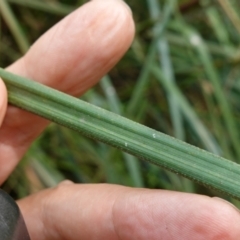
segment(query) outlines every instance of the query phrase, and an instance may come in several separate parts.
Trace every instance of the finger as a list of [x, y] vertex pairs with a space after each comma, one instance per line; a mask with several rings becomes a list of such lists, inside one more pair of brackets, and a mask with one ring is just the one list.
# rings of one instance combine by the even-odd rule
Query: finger
[[7, 92], [4, 84], [0, 79], [0, 127], [1, 127], [4, 116], [6, 111], [7, 103]]
[[76, 240], [113, 239], [130, 240], [134, 239], [143, 240], [175, 239], [182, 240], [190, 239], [199, 240], [213, 239], [224, 240], [233, 240], [240, 239], [240, 216], [238, 211], [233, 206], [222, 201], [203, 196], [158, 190], [134, 189], [111, 185], [77, 185], [69, 184], [62, 184], [54, 189], [50, 189], [29, 197], [20, 201], [19, 204], [24, 217], [32, 239], [41, 240], [51, 240], [60, 239]]
[[[117, 0], [95, 0], [86, 4], [68, 16], [50, 30], [36, 42], [24, 57], [8, 68], [12, 72], [35, 80], [42, 83], [73, 95], [80, 95], [93, 85], [107, 72], [111, 69], [122, 56], [128, 48], [133, 38], [134, 30], [134, 25], [130, 11], [123, 1]], [[13, 169], [34, 138], [36, 138], [46, 126], [47, 122], [36, 116], [13, 107], [9, 107], [2, 127], [0, 130], [0, 164], [1, 168], [0, 183], [2, 183]]]

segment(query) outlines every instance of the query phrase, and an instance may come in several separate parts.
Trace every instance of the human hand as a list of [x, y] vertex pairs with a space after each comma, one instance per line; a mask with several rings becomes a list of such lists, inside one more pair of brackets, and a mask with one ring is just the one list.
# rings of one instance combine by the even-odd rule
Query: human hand
[[[114, 239], [152, 239], [172, 239], [183, 240], [190, 239], [199, 240], [218, 239], [235, 240], [240, 239], [240, 216], [238, 210], [221, 200], [197, 195], [158, 190], [136, 189], [106, 184], [98, 185], [83, 184], [79, 185], [66, 181], [55, 188], [46, 190], [23, 199], [18, 202], [26, 222], [32, 240], [57, 240], [65, 239], [69, 240]], [[53, 28], [37, 41], [25, 56], [7, 69], [12, 72], [35, 80], [73, 95], [80, 95], [93, 85], [107, 72], [112, 68], [128, 48], [134, 35], [134, 25], [129, 10], [121, 0], [95, 0], [88, 3], [70, 15]], [[0, 131], [0, 164], [1, 168], [0, 179], [0, 184], [7, 178], [31, 143], [42, 131], [49, 122], [14, 107], [8, 107]], [[6, 89], [0, 80], [0, 125], [3, 119], [6, 107]]]

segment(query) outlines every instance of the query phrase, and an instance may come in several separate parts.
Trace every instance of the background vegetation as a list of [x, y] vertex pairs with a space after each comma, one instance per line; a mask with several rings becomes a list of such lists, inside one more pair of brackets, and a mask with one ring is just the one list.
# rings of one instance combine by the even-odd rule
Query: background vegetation
[[[137, 31], [132, 47], [116, 67], [93, 89], [87, 92], [82, 98], [91, 103], [115, 112], [187, 142], [240, 163], [240, 140], [239, 136], [240, 118], [240, 3], [236, 0], [132, 0], [126, 0], [133, 11]], [[52, 123], [33, 145], [15, 171], [2, 187], [16, 198], [22, 197], [44, 188], [54, 186], [63, 179], [67, 178], [79, 183], [91, 183], [106, 182], [138, 187], [159, 188], [213, 195], [220, 194], [207, 189], [179, 176], [137, 159], [103, 144], [86, 138], [72, 131]], [[87, 1], [74, 0], [1, 0], [0, 66], [5, 67], [20, 57], [37, 38], [67, 14]]]

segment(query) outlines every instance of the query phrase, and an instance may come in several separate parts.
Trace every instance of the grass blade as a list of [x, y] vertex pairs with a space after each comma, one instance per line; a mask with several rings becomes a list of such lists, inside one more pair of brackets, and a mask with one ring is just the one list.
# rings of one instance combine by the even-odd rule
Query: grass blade
[[[100, 84], [108, 100], [109, 105], [111, 111], [116, 113], [120, 115], [122, 112], [123, 107], [122, 107], [119, 99], [117, 95], [114, 87], [112, 86], [110, 76], [106, 76], [101, 80]], [[124, 158], [126, 162], [126, 164], [132, 179], [135, 187], [144, 187], [143, 177], [142, 176], [141, 172], [141, 168], [138, 160], [133, 156], [126, 153], [123, 153]]]
[[240, 18], [232, 5], [230, 1], [218, 0], [219, 3], [228, 16], [230, 20], [238, 32], [239, 34], [240, 32]]
[[[170, 56], [170, 51], [168, 42], [164, 36], [158, 40], [157, 48], [159, 61], [161, 62], [161, 64], [164, 74], [169, 81], [171, 81], [175, 82], [175, 78], [173, 68], [172, 62]], [[179, 139], [184, 141], [185, 137], [184, 129], [183, 125], [182, 114], [178, 105], [177, 101], [173, 95], [169, 93], [168, 99], [170, 110], [171, 119], [173, 126], [174, 132], [174, 136]], [[161, 17], [162, 13], [160, 9], [160, 5], [157, 0], [148, 0], [149, 10], [152, 20], [155, 21], [159, 18]], [[156, 35], [160, 28], [161, 29], [161, 22], [157, 22], [154, 27], [153, 30], [154, 34]]]
[[74, 11], [74, 8], [70, 6], [66, 5], [56, 2], [45, 2], [37, 0], [6, 0], [11, 3], [20, 5], [38, 10], [41, 10], [45, 12], [52, 13], [52, 14], [64, 16]]
[[144, 126], [115, 114], [94, 106], [90, 104], [50, 88], [0, 69], [0, 77], [3, 78], [8, 90], [9, 103], [65, 126], [77, 131], [88, 137], [101, 141], [125, 151], [142, 159], [187, 177], [208, 187], [218, 190], [240, 200], [240, 183], [239, 179], [240, 171], [240, 166], [235, 163], [214, 155]]
[[23, 33], [23, 32], [16, 18], [9, 5], [5, 0], [1, 0], [0, 3], [0, 11], [3, 18], [6, 22], [11, 30], [11, 31], [14, 36], [19, 48], [23, 54], [27, 51], [30, 45], [27, 38], [26, 37]]
[[162, 83], [166, 91], [174, 95], [178, 101], [178, 103], [189, 122], [195, 130], [207, 150], [212, 152], [216, 154], [220, 154], [221, 150], [212, 135], [207, 130], [200, 120], [199, 119], [195, 112], [193, 111], [192, 110], [190, 105], [184, 96], [179, 90], [173, 82], [168, 81], [164, 76], [160, 69], [155, 65], [156, 66], [152, 66], [152, 72], [157, 79]]
[[192, 44], [195, 46], [197, 51], [199, 55], [199, 59], [200, 59], [205, 69], [206, 75], [208, 77], [212, 84], [214, 88], [214, 92], [224, 119], [225, 123], [227, 129], [237, 156], [236, 160], [240, 158], [240, 154], [239, 143], [240, 143], [239, 136], [239, 131], [238, 131], [232, 108], [229, 103], [226, 99], [226, 95], [221, 85], [221, 82], [220, 77], [214, 65], [211, 57], [205, 45], [203, 40], [198, 33], [193, 30], [185, 28], [186, 33], [189, 37], [190, 41], [192, 40]]
[[164, 9], [163, 14], [163, 19], [161, 23], [161, 26], [157, 29], [158, 31], [155, 35], [151, 43], [142, 69], [139, 77], [136, 84], [129, 103], [126, 111], [127, 111], [128, 116], [132, 116], [136, 115], [136, 112], [138, 108], [138, 104], [140, 101], [142, 97], [144, 91], [148, 82], [150, 71], [151, 66], [154, 60], [155, 54], [157, 49], [157, 45], [159, 40], [162, 36], [173, 12], [175, 5], [175, 0], [174, 0], [169, 1], [169, 2]]

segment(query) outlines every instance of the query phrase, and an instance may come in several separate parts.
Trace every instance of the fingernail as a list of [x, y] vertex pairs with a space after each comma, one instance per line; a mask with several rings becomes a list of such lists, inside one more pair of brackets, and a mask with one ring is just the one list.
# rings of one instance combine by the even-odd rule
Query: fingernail
[[75, 183], [69, 180], [63, 180], [63, 181], [58, 184], [61, 185], [71, 185]]
[[212, 197], [217, 200], [225, 203], [229, 205], [239, 212], [240, 214], [240, 211], [235, 205], [228, 201], [224, 199], [217, 197]]

